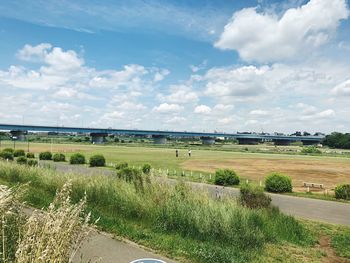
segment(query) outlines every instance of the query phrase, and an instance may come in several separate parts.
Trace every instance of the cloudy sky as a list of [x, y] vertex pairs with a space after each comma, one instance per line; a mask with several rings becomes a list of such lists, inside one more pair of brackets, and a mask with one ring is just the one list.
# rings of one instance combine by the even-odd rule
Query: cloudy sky
[[6, 123], [123, 128], [234, 132], [238, 131], [293, 132], [297, 130], [314, 132], [349, 131], [350, 123], [350, 13], [348, 0], [305, 0], [275, 1], [191, 0], [187, 1], [143, 0], [92, 0], [88, 1], [52, 0], [5, 0], [0, 2], [0, 123]]

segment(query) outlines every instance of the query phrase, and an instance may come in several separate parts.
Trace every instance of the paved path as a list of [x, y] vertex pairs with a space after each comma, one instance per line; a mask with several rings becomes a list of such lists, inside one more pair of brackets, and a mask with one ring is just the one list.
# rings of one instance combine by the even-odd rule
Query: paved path
[[[335, 224], [350, 225], [350, 204], [332, 201], [328, 201], [308, 198], [296, 197], [286, 195], [270, 194], [272, 200], [272, 204], [279, 207], [282, 212], [301, 218]], [[69, 172], [76, 172], [84, 174], [104, 174], [109, 175], [114, 173], [113, 170], [102, 168], [89, 168], [85, 166], [75, 166], [64, 163], [54, 163], [58, 171]], [[238, 196], [240, 190], [233, 188], [224, 188], [202, 183], [189, 182], [195, 189], [199, 189], [201, 191], [208, 191], [210, 195], [215, 196], [219, 190], [220, 194], [228, 195], [234, 197]], [[177, 180], [167, 178], [167, 181], [173, 183], [177, 182]]]
[[156, 254], [145, 249], [129, 241], [125, 242], [113, 239], [111, 235], [104, 233], [99, 233], [93, 230], [90, 234], [86, 242], [84, 242], [82, 246], [77, 253], [73, 259], [73, 263], [89, 262], [114, 263], [128, 263], [134, 260], [144, 258], [151, 258], [160, 259], [168, 263], [175, 263], [176, 261], [171, 260], [164, 257]]

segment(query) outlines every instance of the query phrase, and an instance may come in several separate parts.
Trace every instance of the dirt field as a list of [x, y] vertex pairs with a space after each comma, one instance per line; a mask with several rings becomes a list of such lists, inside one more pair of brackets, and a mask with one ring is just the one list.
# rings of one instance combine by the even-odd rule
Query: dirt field
[[221, 160], [191, 160], [184, 162], [183, 167], [190, 170], [199, 170], [209, 172], [213, 172], [219, 168], [233, 168], [237, 173], [243, 177], [256, 181], [264, 180], [264, 177], [271, 172], [279, 172], [284, 173], [292, 177], [294, 186], [298, 188], [302, 186], [303, 182], [320, 183], [324, 184], [326, 188], [334, 188], [335, 184], [349, 182], [350, 180], [350, 160], [339, 158], [321, 158], [316, 159], [305, 156], [303, 159], [299, 158], [294, 158], [288, 159], [284, 157], [282, 158], [271, 158], [268, 154], [265, 158], [260, 157], [252, 158], [253, 157]]

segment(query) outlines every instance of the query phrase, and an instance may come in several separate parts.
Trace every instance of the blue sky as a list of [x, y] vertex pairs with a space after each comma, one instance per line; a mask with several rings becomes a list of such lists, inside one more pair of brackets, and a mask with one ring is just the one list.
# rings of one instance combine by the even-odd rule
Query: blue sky
[[335, 130], [346, 131], [350, 123], [350, 37], [349, 4], [346, 0], [276, 1], [56, 1], [20, 1], [1, 1], [0, 6], [0, 122], [57, 125], [80, 125], [94, 127], [211, 131], [216, 130], [229, 132], [242, 131], [292, 132], [298, 130], [331, 132]]

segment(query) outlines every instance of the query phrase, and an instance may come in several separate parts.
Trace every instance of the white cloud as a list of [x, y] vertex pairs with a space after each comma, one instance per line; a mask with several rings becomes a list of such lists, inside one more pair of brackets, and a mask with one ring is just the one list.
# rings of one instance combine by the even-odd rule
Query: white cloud
[[184, 109], [183, 106], [177, 105], [179, 104], [173, 104], [163, 103], [158, 106], [154, 107], [153, 110], [154, 112], [163, 113], [173, 113], [180, 112]]
[[193, 103], [197, 102], [199, 98], [196, 92], [192, 91], [191, 88], [185, 85], [173, 85], [170, 87], [171, 93], [168, 95], [159, 94], [158, 97], [161, 101], [165, 101], [166, 102], [182, 104], [187, 103]]
[[225, 113], [233, 109], [234, 107], [234, 105], [216, 104], [218, 105], [216, 105], [213, 107], [213, 111], [219, 112], [221, 113]]
[[164, 70], [158, 71], [156, 72], [154, 76], [154, 82], [158, 82], [163, 80], [169, 73], [170, 75], [170, 71], [166, 69], [162, 69]]
[[216, 48], [225, 49], [236, 50], [243, 60], [264, 62], [269, 61], [277, 61], [283, 59], [290, 59], [310, 51], [322, 45], [330, 40], [338, 27], [340, 20], [348, 18], [349, 12], [347, 5], [346, 0], [310, 0], [309, 2], [297, 8], [289, 8], [280, 18], [277, 14], [269, 12], [257, 12], [257, 8], [246, 8], [234, 13], [230, 22], [225, 26], [224, 30], [219, 39], [215, 44]]
[[186, 118], [177, 116], [175, 116], [169, 119], [165, 120], [165, 123], [170, 124], [180, 124], [185, 122], [186, 120]]
[[271, 69], [267, 66], [258, 67], [252, 66], [244, 66], [237, 68], [214, 68], [209, 70], [202, 79], [207, 82], [206, 87], [205, 94], [211, 96], [224, 96], [243, 97], [247, 97], [256, 96], [264, 92], [267, 89], [264, 85], [264, 74]]
[[350, 79], [347, 80], [341, 83], [336, 86], [331, 90], [331, 94], [338, 96], [350, 96]]
[[194, 113], [201, 114], [210, 114], [212, 110], [211, 109], [211, 108], [205, 105], [199, 105], [195, 107], [194, 112]]
[[25, 45], [22, 49], [18, 51], [17, 56], [20, 60], [36, 62], [43, 61], [47, 55], [48, 51], [48, 50], [52, 48], [52, 45], [48, 43], [42, 43], [36, 46], [32, 46], [28, 44]]
[[264, 110], [256, 109], [257, 110], [253, 110], [249, 112], [250, 115], [261, 116], [266, 116], [270, 113], [269, 112]]

